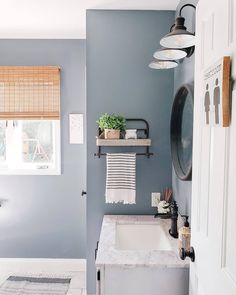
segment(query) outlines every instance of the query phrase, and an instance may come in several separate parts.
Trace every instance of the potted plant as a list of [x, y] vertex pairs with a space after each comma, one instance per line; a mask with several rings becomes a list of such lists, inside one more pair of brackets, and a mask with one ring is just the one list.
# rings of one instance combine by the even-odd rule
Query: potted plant
[[96, 121], [102, 131], [104, 131], [104, 138], [107, 139], [119, 139], [120, 137], [120, 132], [125, 130], [125, 126], [126, 122], [125, 118], [121, 116], [113, 114], [109, 115], [110, 114], [105, 113]]

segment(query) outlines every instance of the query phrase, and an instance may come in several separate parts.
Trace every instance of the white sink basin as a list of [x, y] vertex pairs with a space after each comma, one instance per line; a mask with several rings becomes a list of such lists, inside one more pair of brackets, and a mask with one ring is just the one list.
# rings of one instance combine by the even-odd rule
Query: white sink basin
[[171, 247], [167, 234], [159, 224], [116, 224], [116, 249], [120, 250], [147, 251], [155, 250], [170, 251]]

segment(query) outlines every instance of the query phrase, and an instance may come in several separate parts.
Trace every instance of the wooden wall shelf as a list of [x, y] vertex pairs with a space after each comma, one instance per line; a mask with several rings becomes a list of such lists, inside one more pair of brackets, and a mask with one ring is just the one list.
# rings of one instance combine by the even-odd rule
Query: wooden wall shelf
[[114, 140], [108, 139], [98, 139], [97, 137], [96, 144], [98, 146], [151, 146], [151, 139], [118, 139]]
[[101, 149], [103, 148], [101, 147], [113, 147], [117, 146], [124, 147], [145, 147], [145, 152], [140, 153], [140, 152], [135, 154], [138, 156], [145, 156], [148, 158], [154, 154], [149, 151], [149, 147], [151, 146], [151, 140], [149, 137], [149, 126], [148, 122], [144, 119], [126, 119], [126, 122], [140, 122], [145, 126], [142, 128], [136, 128], [136, 129], [138, 133], [138, 137], [143, 137], [145, 138], [131, 139], [118, 139], [114, 140], [110, 139], [104, 139], [100, 138], [102, 133], [102, 132], [99, 128], [98, 131], [98, 136], [96, 139], [96, 144], [98, 148], [98, 152], [93, 155], [99, 158], [102, 156], [106, 156], [106, 153], [102, 153]]

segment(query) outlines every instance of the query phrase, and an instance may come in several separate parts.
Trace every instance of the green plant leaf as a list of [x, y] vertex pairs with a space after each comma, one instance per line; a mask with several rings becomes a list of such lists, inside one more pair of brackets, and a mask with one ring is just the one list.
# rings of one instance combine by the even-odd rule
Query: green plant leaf
[[125, 130], [126, 120], [124, 117], [118, 115], [112, 114], [110, 115], [106, 113], [102, 115], [96, 122], [101, 130], [108, 129], [113, 129], [123, 131]]

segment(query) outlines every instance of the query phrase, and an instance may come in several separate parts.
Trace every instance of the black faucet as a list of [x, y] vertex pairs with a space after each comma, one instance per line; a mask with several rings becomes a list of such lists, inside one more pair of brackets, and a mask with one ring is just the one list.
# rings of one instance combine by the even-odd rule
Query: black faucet
[[159, 217], [163, 219], [171, 219], [171, 228], [169, 229], [169, 233], [172, 237], [177, 239], [178, 237], [178, 229], [177, 225], [178, 215], [178, 207], [176, 201], [173, 201], [171, 204], [164, 208], [166, 208], [170, 207], [170, 212], [166, 213], [159, 213], [157, 212], [154, 217]]
[[178, 216], [178, 207], [176, 201], [173, 201], [170, 206], [171, 216], [171, 227], [169, 231], [169, 234], [173, 237], [177, 239], [178, 237], [178, 228], [177, 224]]

